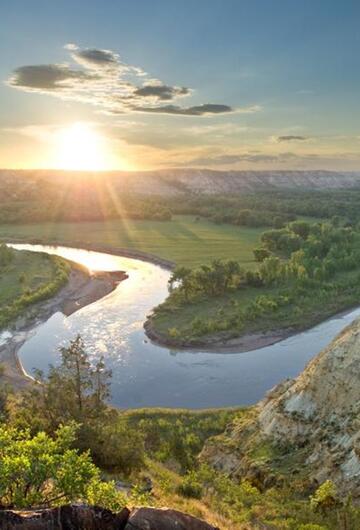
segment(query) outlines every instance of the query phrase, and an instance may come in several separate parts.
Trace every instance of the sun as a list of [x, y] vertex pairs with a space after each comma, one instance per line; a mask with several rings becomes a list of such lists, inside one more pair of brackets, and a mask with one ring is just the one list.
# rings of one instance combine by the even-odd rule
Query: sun
[[97, 171], [109, 169], [109, 155], [107, 152], [106, 139], [99, 134], [91, 125], [84, 123], [75, 123], [62, 129], [56, 134], [55, 143], [55, 149], [56, 167], [60, 169], [69, 170], [86, 170]]

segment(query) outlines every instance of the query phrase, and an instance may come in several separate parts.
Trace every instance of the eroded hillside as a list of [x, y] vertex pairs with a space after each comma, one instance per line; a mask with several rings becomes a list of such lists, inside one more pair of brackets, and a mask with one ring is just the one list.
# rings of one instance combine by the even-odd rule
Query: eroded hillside
[[256, 407], [248, 417], [232, 425], [223, 436], [211, 440], [206, 446], [202, 454], [204, 460], [238, 478], [245, 476], [263, 488], [281, 481], [284, 474], [299, 479], [310, 488], [330, 479], [343, 494], [351, 493], [355, 498], [360, 496], [360, 387], [359, 383], [360, 363], [360, 319], [347, 328], [324, 350], [312, 361], [297, 379], [280, 384]]
[[94, 179], [98, 175], [105, 179], [119, 192], [169, 196], [181, 193], [229, 194], [249, 190], [292, 188], [296, 189], [300, 188], [324, 189], [351, 188], [360, 186], [360, 172], [347, 172], [325, 171], [318, 170], [310, 171], [216, 171], [213, 170], [185, 168], [186, 169], [169, 169], [154, 171], [143, 171], [125, 172], [117, 171], [97, 173], [93, 172], [75, 172], [77, 178], [74, 182], [74, 172], [70, 171], [50, 170], [0, 170], [1, 195], [5, 198], [18, 197], [23, 192], [28, 195], [58, 185], [67, 185], [71, 187], [89, 179]]

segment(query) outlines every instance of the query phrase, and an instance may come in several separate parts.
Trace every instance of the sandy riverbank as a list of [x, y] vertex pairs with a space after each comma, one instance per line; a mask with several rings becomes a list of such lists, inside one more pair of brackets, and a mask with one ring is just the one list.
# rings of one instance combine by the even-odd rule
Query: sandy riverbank
[[68, 316], [81, 308], [94, 302], [112, 292], [119, 282], [127, 278], [126, 273], [121, 271], [115, 272], [101, 272], [90, 275], [87, 271], [74, 265], [70, 274], [68, 283], [51, 299], [32, 305], [28, 309], [5, 330], [11, 333], [11, 338], [4, 338], [0, 346], [0, 362], [4, 371], [1, 381], [10, 385], [16, 390], [20, 390], [31, 384], [32, 378], [25, 373], [17, 355], [20, 348], [31, 335], [36, 327], [55, 313], [59, 311]]

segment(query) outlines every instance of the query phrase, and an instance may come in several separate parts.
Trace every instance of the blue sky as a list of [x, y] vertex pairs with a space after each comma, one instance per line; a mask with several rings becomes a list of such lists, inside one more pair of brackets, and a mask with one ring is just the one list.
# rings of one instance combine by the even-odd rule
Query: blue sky
[[[49, 167], [54, 165], [57, 133], [79, 122], [92, 129], [106, 144], [110, 168], [138, 169], [173, 166], [213, 167], [220, 169], [282, 169], [293, 168], [360, 169], [359, 137], [360, 47], [360, 3], [355, 1], [315, 0], [311, 1], [275, 0], [198, 0], [194, 1], [131, 0], [45, 1], [3, 0], [0, 9], [0, 77], [0, 167]], [[44, 65], [58, 76], [54, 84], [44, 86]], [[113, 54], [94, 57], [94, 49]], [[68, 69], [72, 70], [71, 87], [63, 88], [69, 81]], [[63, 48], [71, 42], [72, 49]]]

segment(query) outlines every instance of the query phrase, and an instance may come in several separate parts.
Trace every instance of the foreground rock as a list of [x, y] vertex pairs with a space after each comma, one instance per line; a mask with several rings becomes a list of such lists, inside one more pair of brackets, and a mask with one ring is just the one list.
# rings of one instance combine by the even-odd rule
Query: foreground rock
[[360, 499], [360, 319], [347, 328], [324, 350], [313, 360], [296, 380], [284, 382], [273, 390], [250, 414], [247, 418], [229, 428], [225, 435], [208, 443], [201, 457], [216, 467], [223, 470], [240, 479], [246, 478], [261, 488], [266, 488], [282, 478], [281, 473], [293, 475], [299, 478], [311, 488], [328, 479], [333, 480], [341, 494], [345, 495], [351, 493], [354, 498]]
[[203, 521], [189, 515], [174, 510], [166, 509], [140, 508], [130, 514], [125, 530], [219, 530]]
[[167, 510], [148, 508], [135, 509], [132, 513], [125, 507], [119, 514], [101, 508], [84, 505], [71, 505], [52, 509], [27, 512], [0, 511], [0, 529], [5, 530], [220, 530], [202, 521], [189, 515], [173, 510]]

